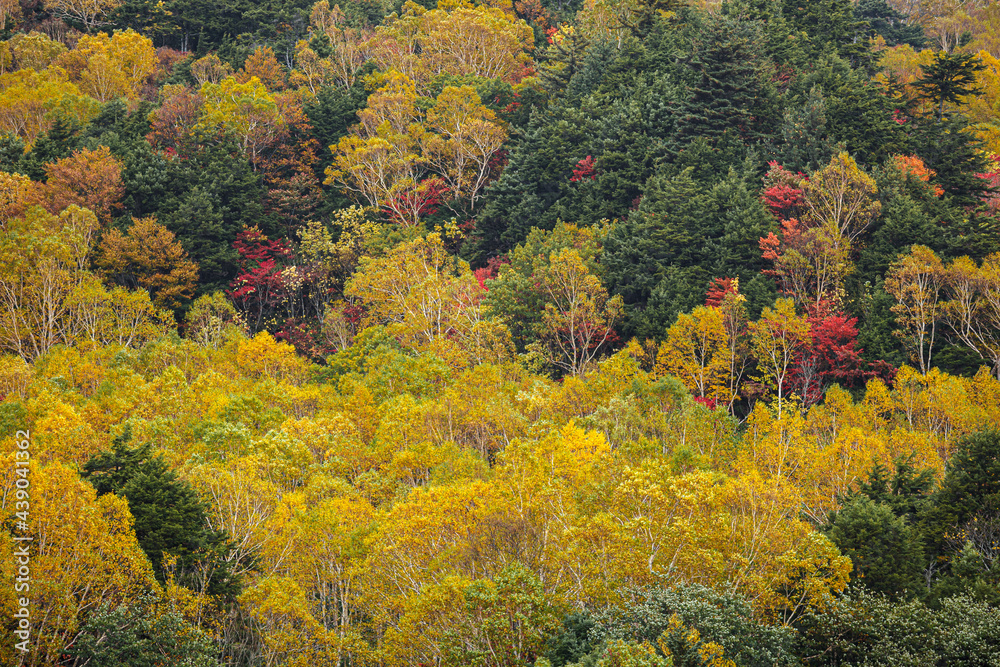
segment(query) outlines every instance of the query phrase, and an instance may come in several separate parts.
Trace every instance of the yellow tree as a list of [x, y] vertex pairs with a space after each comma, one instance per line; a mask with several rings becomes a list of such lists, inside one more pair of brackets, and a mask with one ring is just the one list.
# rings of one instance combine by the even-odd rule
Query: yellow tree
[[307, 667], [314, 665], [335, 664], [335, 643], [330, 641], [328, 634], [312, 614], [305, 593], [294, 580], [280, 576], [272, 575], [262, 578], [246, 588], [239, 598], [239, 604], [259, 634], [263, 664], [293, 667]]
[[477, 196], [491, 176], [491, 161], [508, 136], [493, 112], [485, 108], [474, 88], [470, 86], [455, 87], [447, 86], [437, 98], [435, 105], [427, 112], [426, 123], [433, 134], [424, 135], [423, 154], [450, 188], [455, 199], [461, 196], [468, 197], [470, 210], [474, 207]]
[[[57, 664], [74, 641], [82, 620], [104, 602], [119, 603], [128, 601], [155, 585], [151, 566], [136, 540], [127, 501], [110, 494], [97, 498], [93, 487], [81, 479], [69, 465], [55, 463], [31, 470], [30, 511], [31, 639], [31, 649], [24, 664], [37, 666]], [[1, 565], [9, 582], [14, 578], [15, 558], [4, 558]], [[15, 495], [4, 497], [3, 511], [10, 516], [15, 510]], [[4, 535], [5, 546], [12, 544], [10, 535]], [[12, 584], [3, 595], [15, 595]], [[10, 475], [14, 474], [15, 466], [7, 465]]]
[[21, 17], [21, 10], [20, 3], [12, 0], [5, 0], [0, 3], [0, 30], [6, 30], [8, 18], [15, 20]]
[[539, 341], [533, 347], [549, 363], [575, 376], [581, 376], [604, 350], [605, 344], [616, 338], [614, 327], [623, 310], [623, 303], [620, 296], [610, 297], [598, 278], [592, 274], [578, 252], [572, 248], [565, 248], [551, 255], [549, 264], [542, 267], [536, 276], [546, 301], [540, 329]]
[[299, 68], [298, 72], [313, 92], [317, 83], [338, 85], [348, 89], [355, 84], [358, 72], [370, 56], [369, 32], [344, 26], [345, 16], [336, 4], [331, 8], [328, 0], [321, 0], [312, 6], [310, 17], [310, 25], [314, 30], [326, 35], [329, 39], [332, 53], [326, 58], [321, 58], [303, 41], [296, 46], [296, 63]]
[[812, 175], [803, 185], [805, 215], [803, 220], [810, 226], [828, 226], [850, 244], [865, 232], [880, 212], [881, 205], [877, 197], [877, 189], [874, 179], [859, 168], [855, 160], [844, 151], [832, 157], [830, 164]]
[[219, 84], [223, 80], [234, 75], [232, 67], [229, 63], [222, 61], [215, 53], [211, 53], [203, 57], [194, 61], [191, 65], [190, 72], [200, 87], [206, 83]]
[[726, 355], [728, 366], [727, 380], [728, 382], [729, 408], [732, 413], [734, 403], [739, 397], [739, 390], [750, 359], [750, 352], [747, 327], [748, 317], [746, 307], [746, 299], [739, 291], [739, 284], [738, 279], [732, 279], [732, 290], [727, 292], [720, 301], [718, 307], [722, 313], [723, 324], [726, 334]]
[[331, 84], [333, 79], [329, 64], [326, 60], [322, 58], [310, 47], [308, 41], [301, 40], [296, 44], [295, 53], [295, 68], [291, 73], [289, 77], [290, 84], [297, 89], [306, 88], [314, 97], [323, 86]]
[[24, 69], [0, 75], [0, 131], [17, 135], [30, 147], [40, 135], [48, 131], [53, 125], [51, 109], [56, 106], [69, 106], [73, 116], [83, 123], [97, 114], [100, 106], [96, 100], [81, 95], [78, 87], [69, 81], [65, 71], [58, 67], [51, 67], [41, 72], [30, 69]]
[[482, 4], [474, 7], [458, 2], [442, 3], [438, 9], [428, 10], [409, 0], [399, 16], [394, 16], [376, 29], [376, 34], [369, 42], [371, 55], [383, 70], [395, 70], [404, 73], [418, 84], [422, 93], [427, 90], [432, 79], [440, 74], [469, 75], [515, 82], [520, 79], [530, 61], [527, 51], [533, 48], [533, 32], [526, 22], [498, 8]]
[[56, 17], [66, 20], [71, 23], [78, 23], [83, 25], [86, 31], [90, 32], [105, 24], [105, 19], [108, 13], [121, 5], [121, 0], [46, 0], [44, 4], [46, 9], [52, 12]]
[[850, 559], [840, 554], [830, 540], [801, 519], [795, 487], [779, 479], [765, 477], [755, 472], [749, 472], [727, 483], [724, 492], [730, 512], [731, 549], [726, 560], [725, 574], [728, 585], [747, 598], [755, 608], [778, 622], [791, 623], [810, 609], [822, 610], [832, 603], [835, 594], [843, 591], [847, 584], [852, 566]]
[[964, 112], [974, 123], [973, 128], [977, 135], [984, 143], [983, 147], [986, 152], [995, 155], [1000, 154], [1000, 120], [996, 111], [997, 105], [1000, 101], [1000, 60], [986, 50], [980, 50], [977, 55], [980, 61], [985, 65], [985, 69], [977, 74], [979, 94], [962, 99], [966, 103]]
[[504, 497], [503, 488], [482, 479], [458, 484], [414, 489], [405, 500], [394, 505], [379, 518], [378, 529], [365, 540], [368, 550], [364, 565], [364, 603], [379, 633], [396, 625], [407, 601], [430, 585], [443, 583], [447, 577], [456, 575], [472, 577], [499, 572], [512, 554], [509, 549], [518, 545], [485, 539], [488, 530], [507, 514], [509, 504]]
[[10, 219], [23, 216], [30, 202], [35, 196], [35, 184], [27, 177], [20, 174], [12, 174], [5, 172], [0, 172], [0, 225], [4, 224]]
[[241, 147], [255, 169], [259, 168], [266, 148], [273, 143], [284, 129], [285, 121], [274, 98], [259, 79], [252, 77], [244, 84], [231, 77], [227, 77], [217, 84], [207, 81], [200, 87], [200, 94], [204, 101], [201, 118], [195, 129], [217, 130], [221, 129], [232, 133], [240, 143]]
[[909, 253], [892, 263], [886, 275], [885, 289], [896, 298], [898, 304], [892, 307], [899, 329], [897, 333], [909, 350], [913, 359], [918, 362], [921, 373], [926, 374], [930, 370], [938, 323], [941, 316], [941, 299], [946, 277], [945, 269], [940, 259], [926, 246], [914, 245]]
[[133, 99], [138, 97], [143, 86], [159, 64], [151, 40], [129, 29], [125, 31], [115, 31], [112, 36], [102, 32], [95, 35], [83, 35], [73, 50], [60, 55], [55, 63], [66, 69], [71, 79], [78, 84], [83, 92], [102, 102], [121, 97]]
[[994, 253], [983, 260], [979, 268], [970, 257], [956, 258], [946, 269], [945, 294], [950, 298], [941, 304], [948, 325], [958, 340], [976, 352], [982, 359], [990, 361], [995, 375], [1000, 378], [1000, 254]]
[[362, 564], [366, 554], [362, 539], [364, 535], [374, 527], [375, 509], [366, 499], [335, 484], [328, 478], [315, 483], [315, 492], [308, 487], [304, 494], [290, 494], [281, 502], [271, 523], [279, 532], [266, 553], [268, 565], [290, 579], [302, 590], [311, 616], [325, 632], [325, 648], [339, 658], [358, 658], [357, 652], [363, 648], [361, 598], [364, 593]]
[[782, 415], [782, 405], [785, 383], [796, 358], [811, 342], [810, 326], [806, 318], [796, 314], [792, 299], [778, 299], [773, 308], [765, 307], [759, 320], [749, 325], [751, 345], [763, 378], [775, 388], [777, 397], [779, 420]]
[[53, 216], [38, 208], [31, 209], [25, 217], [8, 222], [6, 232], [0, 238], [0, 303], [2, 307], [0, 318], [0, 336], [6, 349], [26, 359], [33, 359], [60, 343], [72, 341], [72, 329], [68, 326], [69, 298], [86, 274], [82, 271], [89, 249], [89, 239], [98, 225], [96, 217], [90, 212], [72, 206], [58, 216]]
[[433, 10], [423, 14], [421, 56], [430, 72], [480, 76], [484, 78], [516, 81], [530, 60], [526, 52], [532, 49], [534, 39], [532, 30], [523, 20], [517, 19], [497, 8], [483, 4], [472, 7], [459, 5], [451, 11]]
[[366, 306], [365, 325], [389, 325], [389, 330], [400, 338], [404, 345], [423, 350], [435, 350], [447, 358], [451, 357], [456, 343], [450, 337], [466, 333], [466, 325], [473, 324], [480, 318], [470, 311], [479, 309], [478, 299], [468, 299], [469, 292], [481, 289], [464, 261], [449, 256], [439, 234], [431, 234], [426, 237], [399, 245], [382, 258], [363, 258], [358, 270], [345, 286], [345, 295], [359, 300]]
[[701, 306], [696, 308], [689, 314], [682, 313], [668, 331], [666, 340], [662, 343], [657, 354], [657, 370], [662, 373], [672, 374], [682, 381], [693, 395], [729, 403], [727, 381], [732, 375], [732, 362], [722, 309]]
[[168, 312], [156, 307], [145, 290], [129, 291], [116, 286], [110, 291], [106, 290], [97, 278], [87, 273], [74, 289], [65, 302], [68, 311], [64, 324], [66, 343], [82, 340], [88, 340], [103, 346], [140, 347], [151, 340], [164, 336], [173, 326], [173, 316]]
[[333, 164], [327, 168], [327, 184], [340, 183], [363, 198], [369, 206], [388, 210], [398, 221], [411, 226], [418, 223], [428, 184], [418, 182], [424, 170], [424, 158], [420, 156], [420, 139], [425, 129], [420, 125], [416, 102], [416, 89], [411, 79], [395, 71], [387, 74], [384, 84], [369, 97], [367, 107], [358, 112], [360, 123], [350, 134], [340, 139], [338, 146], [330, 146], [334, 153]]
[[102, 236], [97, 256], [93, 262], [105, 278], [119, 285], [133, 289], [142, 288], [148, 291], [155, 304], [162, 308], [179, 308], [184, 300], [192, 299], [198, 275], [198, 266], [192, 261], [171, 232], [151, 217], [139, 219], [133, 218], [133, 223], [127, 234], [123, 234], [117, 229], [111, 229]]
[[11, 59], [11, 70], [30, 68], [40, 72], [48, 67], [58, 56], [68, 50], [61, 42], [51, 39], [43, 33], [33, 31], [29, 33], [19, 33], [3, 44], [9, 51]]

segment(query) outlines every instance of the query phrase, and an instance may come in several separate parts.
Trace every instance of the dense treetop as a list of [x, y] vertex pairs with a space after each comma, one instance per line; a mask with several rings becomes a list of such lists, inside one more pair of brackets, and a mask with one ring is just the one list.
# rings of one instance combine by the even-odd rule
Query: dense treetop
[[[995, 2], [723, 0], [485, 0], [212, 3], [199, 0], [0, 0], [0, 511], [0, 614], [15, 629], [15, 538], [31, 536], [30, 665], [451, 666], [901, 665], [995, 664], [1000, 653], [1000, 486], [1000, 10]], [[24, 456], [19, 431], [30, 432], [30, 502], [17, 495]], [[13, 663], [22, 654], [11, 641], [0, 647], [0, 663]]]

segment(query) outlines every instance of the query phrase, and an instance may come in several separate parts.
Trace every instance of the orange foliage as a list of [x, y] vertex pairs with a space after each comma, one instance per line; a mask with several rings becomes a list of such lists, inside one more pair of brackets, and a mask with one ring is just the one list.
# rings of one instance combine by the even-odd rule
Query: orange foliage
[[268, 46], [258, 47], [246, 61], [243, 69], [236, 74], [236, 79], [241, 83], [247, 83], [252, 77], [256, 77], [271, 91], [283, 90], [286, 86], [285, 79], [287, 74], [277, 60], [272, 49]]
[[113, 212], [117, 209], [124, 190], [121, 176], [122, 164], [112, 156], [108, 147], [103, 146], [95, 150], [82, 149], [67, 157], [46, 166], [47, 183], [40, 189], [43, 203], [50, 212], [55, 214], [74, 204], [93, 211], [105, 225], [109, 223]]
[[[936, 175], [935, 171], [927, 168], [921, 158], [915, 155], [906, 156], [902, 155], [897, 155], [893, 157], [896, 167], [905, 175], [915, 177], [921, 181], [927, 183], [930, 179]], [[944, 194], [943, 190], [939, 185], [934, 185], [934, 194], [937, 198]]]

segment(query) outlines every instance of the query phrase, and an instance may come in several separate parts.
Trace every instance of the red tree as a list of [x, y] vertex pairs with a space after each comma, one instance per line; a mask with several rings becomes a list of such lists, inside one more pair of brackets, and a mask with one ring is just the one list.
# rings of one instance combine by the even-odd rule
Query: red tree
[[842, 313], [812, 315], [808, 320], [811, 328], [812, 343], [797, 359], [790, 377], [790, 385], [794, 391], [800, 394], [805, 405], [811, 405], [822, 399], [826, 386], [835, 383], [848, 387], [855, 387], [874, 377], [882, 377], [890, 381], [896, 369], [884, 362], [873, 365], [861, 358], [857, 343], [858, 331], [856, 327], [857, 318], [850, 318]]
[[240, 256], [240, 272], [230, 284], [229, 296], [237, 307], [242, 310], [249, 326], [255, 331], [262, 330], [286, 297], [286, 288], [282, 270], [285, 264], [292, 256], [292, 250], [286, 242], [278, 240], [269, 240], [257, 227], [244, 230], [238, 234], [234, 246]]

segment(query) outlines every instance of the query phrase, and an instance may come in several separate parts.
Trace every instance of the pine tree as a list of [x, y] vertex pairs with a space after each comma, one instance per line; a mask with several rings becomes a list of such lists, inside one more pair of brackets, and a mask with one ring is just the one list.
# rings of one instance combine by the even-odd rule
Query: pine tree
[[[149, 443], [130, 448], [131, 432], [127, 426], [122, 435], [115, 438], [110, 452], [102, 452], [83, 465], [81, 475], [93, 485], [99, 496], [109, 493], [126, 498], [135, 521], [136, 539], [149, 558], [158, 579], [163, 583], [172, 573], [180, 583], [210, 594], [231, 595], [238, 589], [239, 583], [229, 575], [224, 558], [228, 549], [227, 535], [208, 527], [208, 507], [190, 484], [180, 480], [160, 456], [153, 456]], [[175, 570], [169, 573], [163, 559], [168, 555], [176, 558]]]

